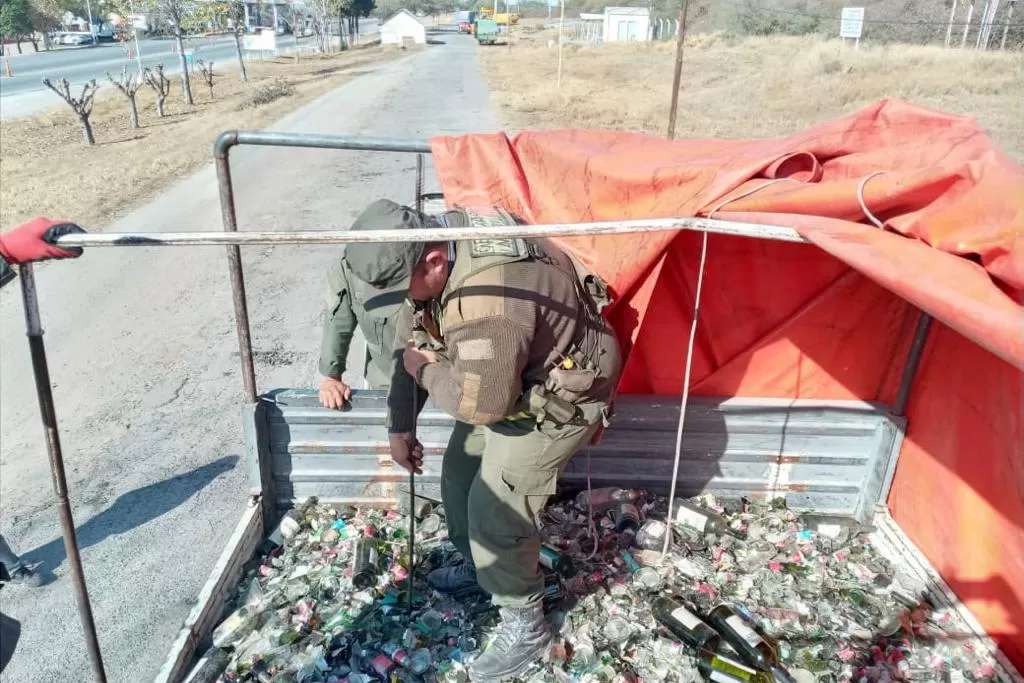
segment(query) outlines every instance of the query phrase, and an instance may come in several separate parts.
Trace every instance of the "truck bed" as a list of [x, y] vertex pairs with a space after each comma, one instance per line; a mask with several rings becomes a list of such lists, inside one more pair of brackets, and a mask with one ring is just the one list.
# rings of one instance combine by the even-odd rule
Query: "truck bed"
[[[880, 503], [885, 500], [896, 464], [905, 423], [881, 405], [856, 401], [813, 401], [746, 398], [715, 399], [691, 397], [686, 416], [678, 495], [691, 496], [707, 490], [722, 498], [785, 496], [791, 508], [873, 522], [872, 541], [884, 557], [926, 585], [934, 604], [954, 611], [956, 633], [992, 655], [1002, 683], [1024, 683], [1023, 679]], [[265, 394], [257, 405], [243, 408], [247, 459], [253, 495], [240, 504], [242, 516], [155, 679], [156, 683], [185, 682], [226, 609], [226, 603], [263, 537], [265, 524], [297, 502], [314, 495], [325, 501], [380, 505], [394, 504], [407, 475], [390, 461], [384, 427], [384, 393], [357, 390], [348, 410], [339, 412], [320, 407], [314, 390], [283, 389]], [[616, 417], [599, 444], [580, 451], [567, 469], [562, 481], [569, 486], [585, 485], [588, 468], [593, 487], [613, 484], [666, 492], [670, 478], [679, 410], [678, 397], [624, 396], [618, 401]], [[453, 421], [429, 403], [421, 414], [419, 434], [425, 448], [423, 484], [438, 484], [440, 460]]]

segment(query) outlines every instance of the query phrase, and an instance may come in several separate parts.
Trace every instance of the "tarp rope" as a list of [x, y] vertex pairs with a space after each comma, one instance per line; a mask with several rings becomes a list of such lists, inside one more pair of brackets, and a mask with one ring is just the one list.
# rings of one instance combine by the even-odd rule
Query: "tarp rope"
[[865, 216], [877, 227], [884, 230], [885, 228], [884, 223], [877, 218], [868, 208], [864, 196], [864, 190], [867, 182], [876, 176], [887, 173], [887, 171], [876, 171], [864, 177], [859, 183], [857, 197], [858, 202]]
[[[686, 411], [688, 403], [693, 352], [698, 324], [701, 296], [706, 264], [708, 241], [708, 233], [703, 231], [701, 252], [690, 333], [686, 353], [682, 391], [677, 428], [673, 469], [668, 504], [668, 515], [673, 513], [681, 455]], [[794, 180], [790, 178], [777, 178], [769, 181], [736, 196], [725, 199], [711, 210], [706, 217], [711, 218], [727, 204], [748, 196], [774, 183]], [[671, 523], [666, 531], [663, 543], [661, 559], [662, 564], [668, 551], [672, 536]], [[588, 452], [588, 488], [589, 486], [589, 450]]]

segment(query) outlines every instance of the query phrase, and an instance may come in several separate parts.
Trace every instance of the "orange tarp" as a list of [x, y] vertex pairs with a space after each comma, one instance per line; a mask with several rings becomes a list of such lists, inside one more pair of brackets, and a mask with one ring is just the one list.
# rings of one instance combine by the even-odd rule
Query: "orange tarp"
[[[936, 318], [908, 409], [909, 428], [890, 500], [897, 520], [952, 584], [1020, 668], [1024, 669], [1024, 624], [1024, 516], [1021, 389], [1024, 346], [1024, 170], [995, 147], [973, 119], [938, 112], [901, 101], [882, 101], [864, 110], [786, 138], [766, 140], [667, 140], [639, 134], [578, 130], [433, 138], [433, 159], [449, 205], [500, 205], [532, 223], [700, 216], [795, 227], [810, 245], [711, 234], [690, 387], [698, 394], [892, 401], [920, 310]], [[607, 280], [619, 300], [608, 313], [628, 353], [620, 390], [625, 393], [680, 393], [702, 238], [697, 232], [567, 238], [561, 241]], [[876, 228], [864, 207], [886, 227]]]

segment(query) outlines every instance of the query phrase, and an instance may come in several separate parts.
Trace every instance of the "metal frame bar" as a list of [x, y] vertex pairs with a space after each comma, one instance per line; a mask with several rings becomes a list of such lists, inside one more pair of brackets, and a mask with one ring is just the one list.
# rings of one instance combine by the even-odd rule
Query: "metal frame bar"
[[917, 371], [930, 330], [933, 317], [929, 314], [922, 311], [917, 322], [913, 339], [906, 359], [892, 410], [894, 414], [901, 417], [905, 415], [905, 411], [909, 398], [911, 387]]
[[99, 683], [106, 683], [106, 676], [80, 554], [72, 511], [68, 495], [68, 489], [44, 342], [32, 263], [26, 263], [21, 266], [19, 271], [25, 318], [37, 395], [60, 519], [64, 544], [79, 613], [83, 629], [94, 679]]

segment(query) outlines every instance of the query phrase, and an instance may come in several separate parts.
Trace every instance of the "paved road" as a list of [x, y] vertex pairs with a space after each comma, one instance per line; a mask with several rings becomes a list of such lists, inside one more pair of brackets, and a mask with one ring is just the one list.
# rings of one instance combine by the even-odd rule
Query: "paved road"
[[[66, 78], [74, 87], [96, 78], [98, 83], [108, 84], [106, 73], [118, 74], [125, 65], [130, 69], [136, 69], [138, 64], [132, 43], [133, 59], [128, 58], [121, 44], [102, 43], [96, 46], [18, 55], [10, 57], [13, 77], [0, 77], [0, 120], [27, 115], [54, 106], [62, 106], [58, 98], [41, 84], [41, 78], [46, 77], [53, 79]], [[196, 57], [221, 64], [222, 68], [233, 69], [237, 58], [233, 38], [219, 36], [207, 38], [194, 38], [186, 41], [186, 49], [194, 52]], [[144, 66], [150, 67], [163, 62], [168, 73], [180, 72], [178, 56], [173, 51], [174, 41], [165, 39], [140, 40], [139, 48]], [[364, 37], [377, 31], [376, 20], [362, 20], [360, 28]], [[293, 50], [294, 40], [291, 35], [278, 37], [283, 53]], [[310, 44], [311, 38], [302, 38], [299, 44]]]
[[[38, 273], [44, 327], [71, 493], [88, 581], [110, 682], [150, 681], [243, 510], [246, 491], [239, 414], [242, 390], [224, 250], [219, 247], [92, 249], [76, 262], [47, 263]], [[0, 529], [17, 550], [55, 574], [56, 581], [39, 589], [11, 586], [2, 589], [3, 610], [23, 622], [22, 642], [2, 682], [62, 683], [89, 679], [89, 670], [65, 560], [34, 394], [17, 281], [0, 290]], [[453, 35], [440, 38], [446, 42], [360, 77], [289, 117], [276, 128], [290, 131], [409, 136], [497, 130], [470, 37]], [[415, 159], [404, 154], [244, 148], [232, 153], [241, 229], [286, 231], [346, 227], [365, 204], [381, 196], [413, 201]], [[323, 274], [340, 249], [281, 246], [243, 250], [260, 389], [315, 385]], [[220, 220], [214, 171], [208, 167], [109, 228], [113, 231], [219, 230]], [[438, 188], [431, 173], [426, 190]]]

